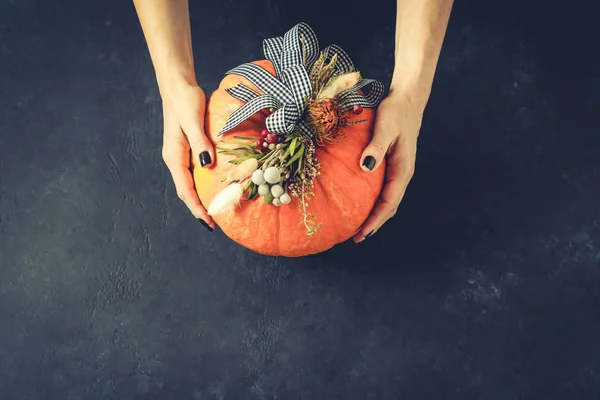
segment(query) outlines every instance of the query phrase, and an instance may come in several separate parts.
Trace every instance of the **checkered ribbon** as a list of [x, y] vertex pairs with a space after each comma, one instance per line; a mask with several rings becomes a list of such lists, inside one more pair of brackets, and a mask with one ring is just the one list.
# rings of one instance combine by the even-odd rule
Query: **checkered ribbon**
[[[313, 93], [309, 72], [320, 54], [317, 37], [311, 28], [306, 23], [298, 23], [283, 36], [263, 40], [263, 50], [266, 58], [272, 62], [275, 72], [275, 76], [257, 65], [248, 62], [230, 70], [225, 74], [237, 74], [249, 80], [263, 95], [240, 83], [226, 90], [229, 94], [246, 103], [241, 107], [233, 112], [219, 135], [231, 130], [264, 108], [271, 108], [276, 110], [266, 118], [266, 127], [269, 132], [283, 135], [292, 133], [297, 128], [306, 136], [313, 137], [314, 133], [302, 119], [309, 99]], [[357, 105], [365, 107], [375, 107], [383, 99], [384, 87], [381, 82], [370, 79], [363, 79], [354, 86], [340, 93], [340, 98], [350, 107]], [[334, 75], [344, 74], [354, 68], [351, 58], [337, 45], [330, 45], [324, 50], [327, 54], [327, 59], [337, 55]], [[357, 90], [371, 87], [365, 95]]]

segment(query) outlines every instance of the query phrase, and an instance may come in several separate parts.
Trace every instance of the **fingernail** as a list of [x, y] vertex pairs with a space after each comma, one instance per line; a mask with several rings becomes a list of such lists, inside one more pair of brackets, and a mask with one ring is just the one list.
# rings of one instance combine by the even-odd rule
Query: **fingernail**
[[365, 235], [364, 239], [368, 239], [369, 238], [374, 234], [374, 230], [372, 231], [371, 231], [366, 235]]
[[363, 166], [372, 171], [376, 163], [376, 162], [375, 158], [371, 156], [367, 156], [364, 160], [363, 162]]
[[202, 219], [198, 219], [204, 227], [206, 227], [211, 233], [213, 230], [213, 228], [203, 220]]
[[208, 151], [205, 151], [201, 153], [199, 157], [201, 166], [202, 167], [206, 166], [206, 165], [211, 163], [211, 159], [210, 155]]

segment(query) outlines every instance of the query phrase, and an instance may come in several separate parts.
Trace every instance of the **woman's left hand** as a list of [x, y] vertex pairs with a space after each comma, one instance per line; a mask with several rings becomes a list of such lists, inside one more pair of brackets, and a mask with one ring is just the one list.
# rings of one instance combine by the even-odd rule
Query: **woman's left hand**
[[389, 95], [381, 102], [377, 110], [373, 137], [370, 143], [365, 149], [361, 158], [361, 165], [364, 171], [375, 171], [387, 159], [386, 178], [379, 201], [368, 218], [353, 239], [355, 243], [359, 243], [379, 230], [384, 223], [394, 216], [415, 170], [417, 140], [421, 126], [424, 107], [420, 106], [421, 102], [413, 101], [410, 96], [390, 91]]

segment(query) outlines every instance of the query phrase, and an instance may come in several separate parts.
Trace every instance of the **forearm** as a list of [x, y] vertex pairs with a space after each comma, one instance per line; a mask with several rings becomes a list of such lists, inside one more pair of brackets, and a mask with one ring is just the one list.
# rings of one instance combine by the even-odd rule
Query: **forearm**
[[133, 0], [148, 47], [156, 75], [159, 88], [163, 97], [170, 86], [174, 84], [196, 84], [192, 47], [188, 0]]
[[390, 89], [390, 93], [409, 93], [413, 100], [424, 107], [429, 97], [434, 77], [452, 6], [453, 0], [397, 0], [395, 55], [395, 65]]

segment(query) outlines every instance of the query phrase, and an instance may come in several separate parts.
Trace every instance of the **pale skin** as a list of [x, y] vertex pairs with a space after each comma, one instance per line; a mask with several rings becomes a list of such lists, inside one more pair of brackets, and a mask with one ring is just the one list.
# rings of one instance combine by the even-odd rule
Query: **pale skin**
[[[387, 167], [386, 178], [380, 200], [353, 240], [359, 243], [379, 230], [396, 212], [414, 173], [418, 138], [424, 111], [428, 101], [452, 6], [454, 0], [397, 0], [395, 47], [395, 65], [388, 95], [378, 107], [373, 138], [361, 156], [360, 165], [367, 172], [376, 171], [385, 161]], [[204, 167], [208, 169], [215, 158], [215, 151], [204, 131], [204, 118], [206, 99], [204, 91], [198, 86], [194, 70], [188, 0], [133, 0], [150, 53], [163, 103], [164, 134], [163, 143], [163, 158], [172, 176], [178, 196], [186, 205], [194, 216], [212, 230], [216, 226], [197, 196], [191, 172], [191, 157], [204, 161]]]

